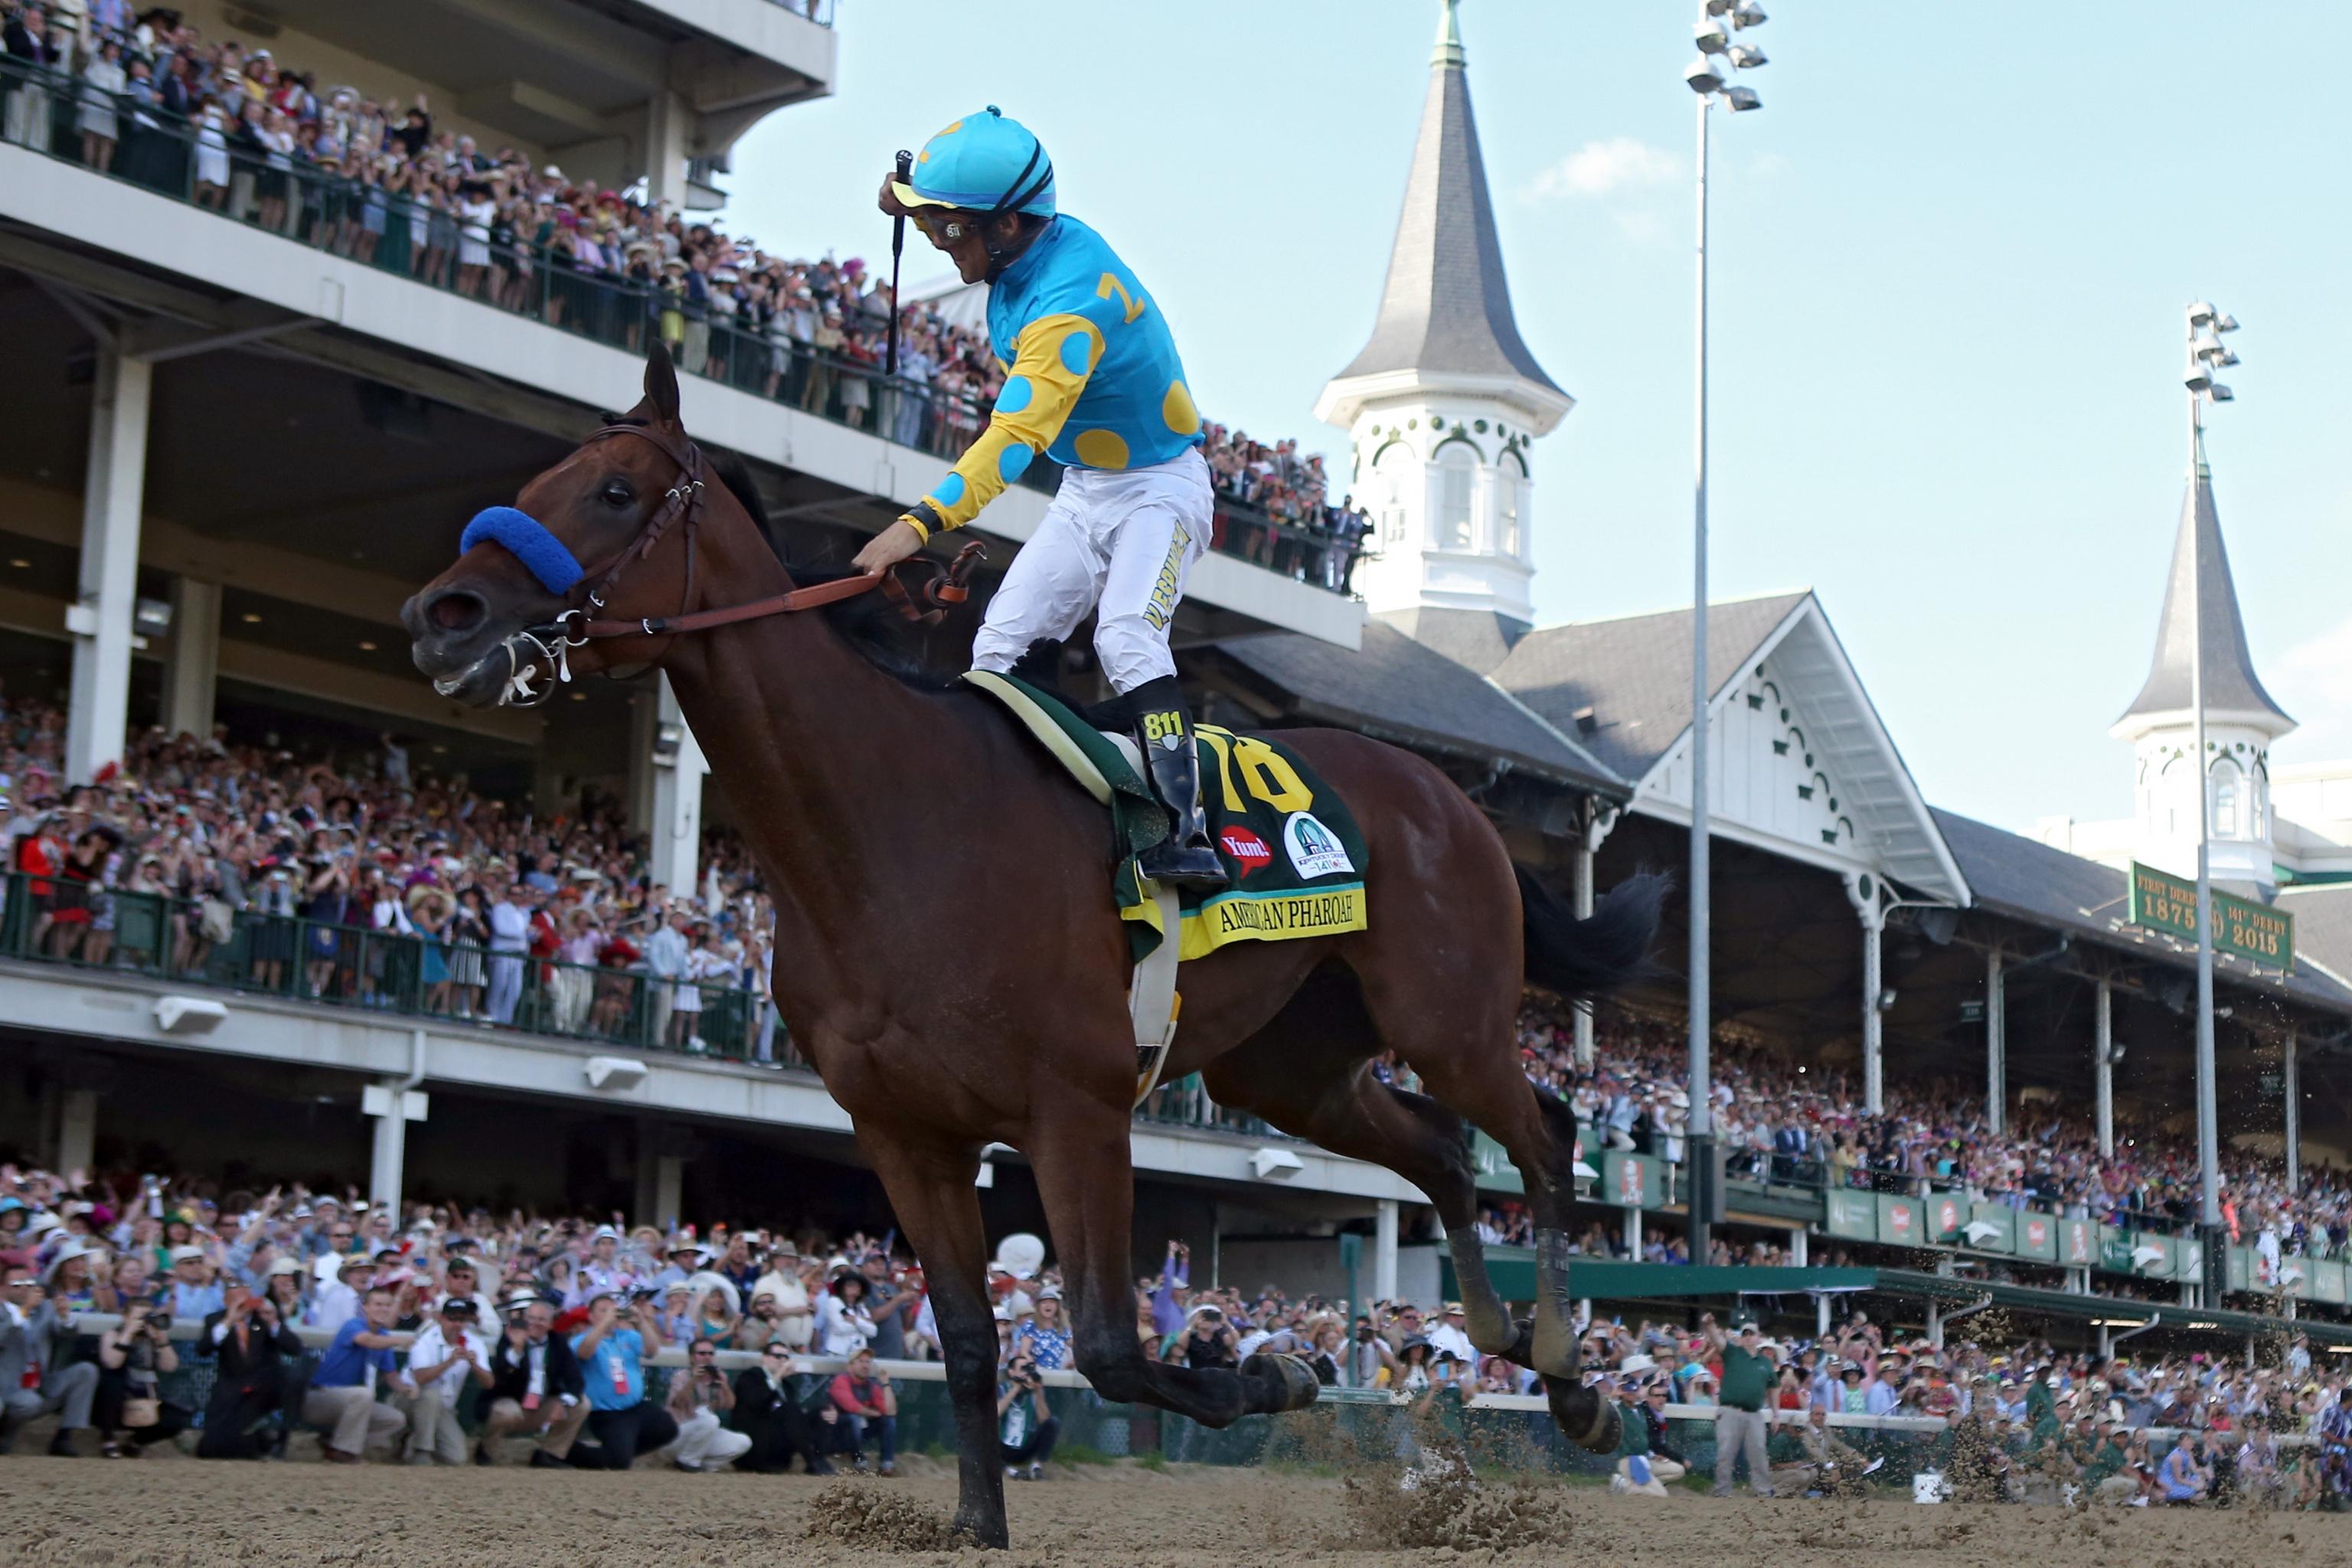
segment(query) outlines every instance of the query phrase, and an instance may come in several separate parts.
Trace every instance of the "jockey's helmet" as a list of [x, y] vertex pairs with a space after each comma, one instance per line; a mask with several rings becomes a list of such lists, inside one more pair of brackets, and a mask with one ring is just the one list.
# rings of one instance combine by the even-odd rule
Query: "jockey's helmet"
[[1010, 213], [1027, 213], [1051, 218], [1055, 213], [1054, 168], [1040, 140], [1021, 123], [1004, 117], [997, 107], [990, 104], [982, 111], [961, 118], [929, 138], [915, 159], [908, 180], [893, 181], [892, 192], [908, 208], [936, 207], [968, 210], [991, 219]]

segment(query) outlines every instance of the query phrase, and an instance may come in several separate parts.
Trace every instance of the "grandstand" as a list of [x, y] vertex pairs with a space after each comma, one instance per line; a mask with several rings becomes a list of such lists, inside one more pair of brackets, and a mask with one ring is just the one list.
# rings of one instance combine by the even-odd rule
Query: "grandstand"
[[[142, 164], [93, 167], [78, 143], [79, 77], [0, 62], [0, 327], [14, 348], [0, 401], [0, 669], [7, 697], [18, 814], [72, 808], [71, 786], [133, 779], [97, 816], [148, 828], [208, 787], [203, 742], [219, 728], [223, 775], [328, 816], [347, 792], [408, 830], [391, 864], [496, 859], [544, 845], [557, 878], [655, 883], [755, 900], [756, 876], [727, 858], [728, 804], [656, 679], [583, 683], [551, 718], [443, 701], [409, 668], [396, 608], [452, 555], [460, 521], [560, 456], [635, 384], [654, 287], [504, 242], [469, 263], [453, 216], [448, 271], [390, 265], [343, 174], [242, 153], [204, 182], [204, 125], [154, 112]], [[1819, 600], [1806, 593], [1712, 606], [1717, 1030], [1752, 1058], [1762, 1142], [1727, 1150], [1727, 1248], [1872, 1278], [1775, 1283], [1797, 1294], [1864, 1289], [1909, 1326], [1990, 1293], [2088, 1344], [2126, 1321], [2232, 1345], [2284, 1313], [2352, 1343], [2345, 1181], [2314, 1167], [2346, 1158], [2347, 954], [2310, 946], [2287, 965], [2221, 961], [2221, 1080], [2239, 1234], [2206, 1244], [2178, 1201], [2192, 1047], [2183, 944], [2128, 921], [2123, 872], [1937, 808], [1909, 772]], [[699, 1029], [676, 1029], [645, 979], [585, 950], [539, 963], [495, 1026], [434, 994], [419, 938], [252, 903], [205, 935], [206, 897], [129, 883], [108, 950], [62, 944], [34, 919], [47, 873], [12, 872], [0, 964], [0, 1144], [56, 1171], [140, 1165], [223, 1176], [331, 1173], [386, 1205], [426, 1192], [536, 1208], [616, 1209], [666, 1230], [760, 1190], [790, 1190], [834, 1233], [888, 1225], [839, 1108], [759, 1017], [756, 982], [708, 985]], [[1479, 800], [1523, 862], [1578, 897], [1687, 855], [1688, 612], [1532, 630], [1528, 624], [1538, 441], [1572, 409], [1513, 325], [1458, 46], [1436, 68], [1377, 328], [1319, 410], [1349, 430], [1381, 548], [1356, 596], [1306, 561], [1326, 540], [1276, 485], [1234, 484], [1223, 511], [1235, 543], [1196, 570], [1175, 637], [1200, 713], [1234, 726], [1341, 725], [1426, 754]], [[242, 7], [184, 7], [209, 40], [235, 37], [380, 109], [411, 104], [595, 228], [708, 212], [710, 169], [755, 120], [832, 89], [831, 8], [754, 0], [539, 0], [514, 9], [428, 0], [400, 11], [319, 1], [272, 5], [266, 39]], [[1180, 1237], [1228, 1281], [1433, 1302], [1453, 1292], [1423, 1194], [1388, 1172], [1287, 1141], [1171, 1085], [1138, 1116], [1142, 1245]], [[940, 480], [986, 388], [887, 386], [852, 356], [771, 374], [779, 340], [708, 319], [687, 403], [698, 436], [743, 458], [800, 551], [839, 557]], [[1680, 1031], [1679, 913], [1670, 910], [1656, 974], [1613, 1013], [1529, 1014], [1530, 1065], [1597, 1113], [1585, 1208], [1601, 1251], [1649, 1260], [1685, 1206], [1670, 1060], [1643, 1041]], [[992, 1233], [1043, 1227], [1019, 1155], [998, 1151], [982, 1200]], [[1002, 558], [1043, 516], [1045, 492], [1017, 489], [986, 514]], [[1622, 1146], [1606, 1138], [1605, 1074], [1649, 1089]], [[1927, 1151], [1955, 1140], [2016, 1156], [2017, 1169], [1940, 1167]], [[1648, 1274], [1597, 1278], [1601, 1302], [1680, 1300]], [[1482, 1184], [1507, 1229], [1518, 1178], [1482, 1143]], [[507, 833], [451, 848], [468, 790]], [[951, 665], [970, 622], [936, 633], [931, 658]]]

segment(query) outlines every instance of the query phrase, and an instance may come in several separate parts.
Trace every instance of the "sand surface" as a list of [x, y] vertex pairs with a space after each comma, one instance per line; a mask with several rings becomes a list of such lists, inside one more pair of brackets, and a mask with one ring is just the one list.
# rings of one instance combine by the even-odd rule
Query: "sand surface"
[[[1398, 1492], [1393, 1479], [1181, 1467], [1066, 1466], [1047, 1482], [1008, 1487], [1013, 1550], [968, 1559], [1006, 1564], [1318, 1563], [1329, 1568], [1412, 1563], [1604, 1563], [1610, 1568], [1719, 1568], [1867, 1563], [2117, 1568], [2352, 1563], [2352, 1516], [2183, 1510], [2095, 1510], [1782, 1500], [1612, 1497], [1589, 1487], [1499, 1482]], [[946, 1562], [963, 1553], [938, 1549], [954, 1498], [953, 1477], [925, 1460], [895, 1480], [685, 1474], [649, 1468], [616, 1476], [510, 1468], [450, 1470], [200, 1462], [171, 1454], [124, 1462], [19, 1456], [0, 1459], [0, 1563], [15, 1568], [207, 1568], [214, 1564], [450, 1564], [474, 1568], [639, 1568], [660, 1562], [718, 1568]]]

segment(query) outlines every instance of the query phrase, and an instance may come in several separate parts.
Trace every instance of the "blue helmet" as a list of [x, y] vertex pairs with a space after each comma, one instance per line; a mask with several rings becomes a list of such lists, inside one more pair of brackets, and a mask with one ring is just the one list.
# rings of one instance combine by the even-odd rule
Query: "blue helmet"
[[930, 206], [968, 210], [992, 216], [1007, 213], [1029, 213], [1050, 218], [1056, 212], [1053, 165], [1039, 139], [1019, 122], [1007, 119], [996, 106], [989, 104], [983, 111], [957, 120], [929, 140], [916, 157], [909, 179], [893, 182], [893, 193], [908, 208]]

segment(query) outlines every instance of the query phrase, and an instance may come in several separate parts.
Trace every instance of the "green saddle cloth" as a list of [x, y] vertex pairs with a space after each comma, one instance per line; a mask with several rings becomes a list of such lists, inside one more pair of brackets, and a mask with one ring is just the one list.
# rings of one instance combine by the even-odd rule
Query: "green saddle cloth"
[[[1233, 882], [1226, 891], [1203, 895], [1187, 890], [1180, 900], [1179, 960], [1199, 958], [1230, 942], [1309, 938], [1366, 929], [1365, 846], [1346, 804], [1294, 752], [1265, 737], [1195, 725], [1211, 834]], [[1060, 700], [1016, 678], [973, 670], [961, 679], [997, 700], [1108, 810], [1113, 833], [1113, 900], [1129, 926], [1133, 955], [1139, 961], [1165, 940], [1160, 911], [1147, 891], [1136, 858], [1169, 835], [1168, 815], [1122, 749]]]

